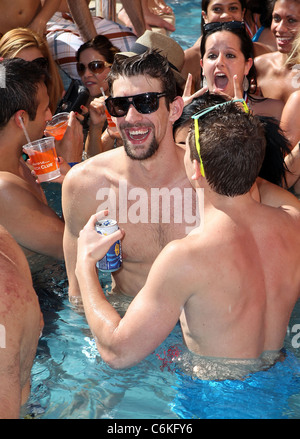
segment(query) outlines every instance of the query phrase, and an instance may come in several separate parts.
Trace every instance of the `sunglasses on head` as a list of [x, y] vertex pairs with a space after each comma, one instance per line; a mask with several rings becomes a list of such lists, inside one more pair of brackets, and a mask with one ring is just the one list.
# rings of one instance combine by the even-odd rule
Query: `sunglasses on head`
[[199, 128], [199, 124], [198, 120], [205, 115], [210, 112], [225, 105], [230, 103], [241, 102], [245, 113], [249, 113], [249, 109], [244, 99], [235, 99], [228, 101], [214, 105], [210, 107], [204, 109], [196, 113], [192, 116], [192, 119], [194, 119], [195, 135], [195, 143], [197, 151], [200, 161], [200, 171], [202, 176], [205, 177], [205, 174], [204, 167], [200, 151], [200, 141]]
[[87, 68], [94, 74], [98, 74], [103, 72], [105, 68], [110, 67], [113, 65], [105, 61], [99, 60], [95, 60], [90, 62], [89, 62], [87, 67], [82, 63], [79, 63], [79, 61], [76, 65], [79, 76], [83, 76]]
[[224, 30], [241, 29], [245, 29], [245, 25], [243, 21], [232, 21], [228, 22], [216, 22], [206, 23], [203, 25], [203, 29], [205, 33], [215, 30], [219, 30], [226, 29]]
[[158, 110], [159, 104], [159, 98], [166, 96], [166, 93], [160, 93], [151, 92], [147, 93], [144, 93], [132, 96], [120, 97], [110, 97], [106, 99], [105, 103], [107, 109], [111, 116], [118, 117], [124, 117], [128, 112], [130, 105], [133, 105], [138, 112], [142, 114], [149, 114], [154, 112]]

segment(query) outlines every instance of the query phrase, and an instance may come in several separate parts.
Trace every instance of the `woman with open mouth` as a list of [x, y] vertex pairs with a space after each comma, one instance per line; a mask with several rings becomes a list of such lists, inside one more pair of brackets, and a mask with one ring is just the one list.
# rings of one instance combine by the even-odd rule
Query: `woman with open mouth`
[[248, 106], [254, 114], [275, 117], [278, 121], [280, 119], [284, 103], [278, 100], [261, 98], [253, 95], [255, 91], [256, 81], [256, 74], [253, 62], [253, 44], [250, 38], [246, 32], [243, 23], [234, 21], [233, 22], [215, 23], [213, 27], [211, 22], [209, 27], [204, 26], [204, 33], [202, 39], [200, 48], [202, 73], [210, 92], [223, 93], [230, 97], [234, 97], [238, 93], [239, 97], [244, 98]]

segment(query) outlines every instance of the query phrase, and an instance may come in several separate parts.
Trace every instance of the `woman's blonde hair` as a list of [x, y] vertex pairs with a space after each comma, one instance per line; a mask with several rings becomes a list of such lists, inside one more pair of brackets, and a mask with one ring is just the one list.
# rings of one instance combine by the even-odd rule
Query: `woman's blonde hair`
[[293, 42], [292, 47], [292, 48], [286, 61], [285, 64], [288, 68], [291, 68], [297, 64], [300, 64], [300, 30], [297, 34], [297, 35]]
[[0, 41], [0, 57], [7, 58], [17, 58], [20, 51], [31, 47], [35, 47], [40, 50], [44, 58], [48, 59], [48, 70], [49, 76], [46, 81], [47, 88], [50, 102], [49, 106], [52, 113], [54, 113], [61, 98], [64, 89], [62, 80], [59, 74], [58, 68], [53, 58], [46, 40], [29, 28], [16, 28], [9, 31], [3, 35]]

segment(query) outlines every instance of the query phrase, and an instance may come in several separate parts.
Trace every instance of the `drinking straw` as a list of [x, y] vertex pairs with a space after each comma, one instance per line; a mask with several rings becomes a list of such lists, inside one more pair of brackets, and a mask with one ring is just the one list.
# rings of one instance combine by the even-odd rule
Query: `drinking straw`
[[100, 87], [100, 89], [102, 93], [102, 94], [106, 99], [106, 97], [103, 87]]
[[31, 141], [29, 137], [28, 133], [26, 129], [23, 121], [20, 115], [19, 120], [21, 125], [24, 133], [27, 140], [27, 143], [31, 145]]

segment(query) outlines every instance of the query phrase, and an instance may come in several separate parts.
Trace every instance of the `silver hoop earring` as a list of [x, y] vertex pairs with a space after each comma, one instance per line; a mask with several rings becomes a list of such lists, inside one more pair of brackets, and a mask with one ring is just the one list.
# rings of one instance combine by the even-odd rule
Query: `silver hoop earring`
[[248, 79], [245, 75], [243, 81], [242, 87], [243, 85], [243, 91], [247, 92], [249, 88], [249, 84], [250, 86], [249, 81]]

